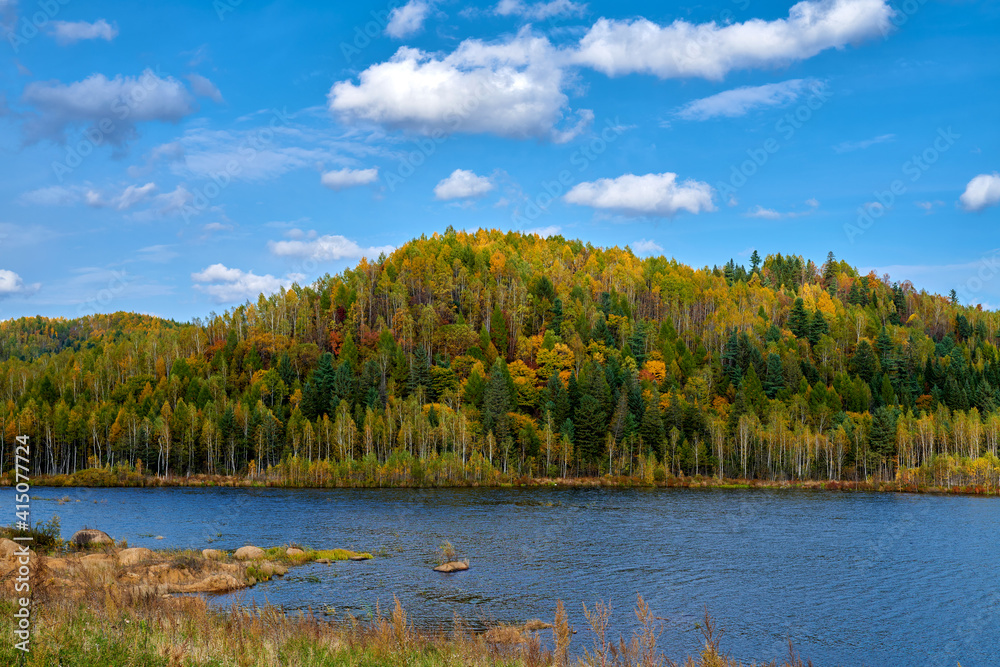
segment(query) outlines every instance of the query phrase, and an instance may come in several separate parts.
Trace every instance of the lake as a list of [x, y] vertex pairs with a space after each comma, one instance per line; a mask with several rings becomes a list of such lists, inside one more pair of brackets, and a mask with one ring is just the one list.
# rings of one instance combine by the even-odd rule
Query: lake
[[[693, 652], [701, 645], [698, 625], [706, 608], [725, 632], [721, 645], [735, 658], [766, 660], [787, 656], [787, 642], [818, 665], [961, 665], [969, 667], [1000, 664], [1000, 548], [1000, 499], [925, 495], [752, 490], [484, 489], [285, 490], [281, 489], [62, 489], [37, 487], [32, 507], [35, 522], [59, 515], [64, 539], [83, 526], [98, 527], [136, 547], [235, 549], [247, 543], [265, 547], [295, 542], [317, 548], [340, 547], [375, 553], [375, 560], [294, 567], [286, 577], [214, 599], [218, 604], [268, 602], [287, 608], [362, 615], [390, 608], [395, 594], [419, 627], [451, 626], [454, 612], [476, 627], [495, 622], [521, 623], [535, 617], [551, 621], [557, 600], [563, 599], [577, 633], [571, 646], [577, 653], [590, 643], [580, 603], [611, 602], [616, 633], [633, 630], [636, 593], [641, 593], [656, 615], [666, 618], [661, 644], [673, 657]], [[469, 572], [446, 575], [433, 572], [436, 546], [448, 539], [471, 564]]]

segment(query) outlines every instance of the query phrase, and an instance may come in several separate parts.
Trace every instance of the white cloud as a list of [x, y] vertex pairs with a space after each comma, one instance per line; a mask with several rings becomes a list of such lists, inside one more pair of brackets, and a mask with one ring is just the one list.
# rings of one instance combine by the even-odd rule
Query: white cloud
[[641, 256], [647, 256], [659, 254], [662, 254], [664, 250], [663, 247], [653, 240], [643, 239], [632, 244], [632, 249], [635, 254]]
[[940, 207], [945, 205], [945, 202], [940, 200], [936, 200], [932, 201], [919, 201], [915, 202], [915, 205], [924, 210], [928, 215], [932, 214], [936, 207]]
[[558, 235], [561, 233], [561, 227], [557, 225], [550, 225], [543, 227], [535, 228], [524, 230], [524, 234], [536, 234], [542, 238], [546, 238]]
[[336, 170], [323, 173], [321, 177], [321, 182], [324, 186], [334, 190], [340, 190], [345, 188], [366, 185], [372, 183], [377, 179], [378, 173], [378, 168], [360, 169], [355, 169], [343, 168], [345, 169]]
[[781, 213], [773, 209], [768, 209], [758, 205], [756, 207], [750, 210], [747, 214], [748, 217], [760, 218], [774, 220], [782, 217]]
[[453, 53], [439, 57], [408, 47], [400, 48], [389, 61], [372, 65], [360, 73], [357, 84], [347, 80], [335, 83], [329, 94], [329, 109], [346, 122], [370, 122], [392, 129], [407, 130], [423, 134], [488, 133], [514, 138], [543, 138], [566, 141], [580, 131], [579, 125], [567, 134], [556, 134], [555, 126], [564, 119], [568, 98], [562, 91], [565, 76], [559, 64], [563, 56], [543, 37], [534, 37], [525, 29], [506, 42], [488, 43], [473, 39], [463, 41]]
[[470, 170], [456, 169], [451, 175], [439, 182], [433, 190], [437, 200], [449, 200], [482, 196], [494, 189], [494, 185], [489, 177], [479, 176]]
[[125, 210], [143, 201], [153, 193], [157, 188], [154, 182], [149, 182], [142, 186], [129, 185], [122, 193], [113, 199], [112, 206], [119, 210]]
[[50, 22], [48, 31], [60, 45], [68, 45], [82, 40], [103, 39], [110, 42], [119, 34], [117, 25], [110, 24], [104, 19], [100, 19], [92, 23], [81, 21], [77, 22], [57, 21]]
[[759, 86], [748, 86], [725, 91], [711, 96], [693, 101], [681, 107], [676, 113], [678, 117], [689, 120], [705, 120], [717, 117], [736, 117], [744, 115], [756, 108], [777, 106], [794, 102], [807, 86], [814, 89], [822, 84], [814, 80], [794, 79], [787, 81]]
[[843, 153], [866, 149], [873, 145], [893, 141], [896, 135], [891, 133], [877, 136], [869, 139], [857, 141], [848, 141], [835, 145], [833, 148], [836, 153]]
[[648, 174], [640, 176], [628, 174], [612, 179], [605, 178], [592, 182], [585, 182], [575, 185], [563, 198], [569, 203], [614, 211], [629, 216], [671, 216], [681, 210], [697, 213], [716, 210], [712, 200], [712, 189], [707, 183], [689, 179], [678, 185], [676, 173], [665, 172], [658, 174]]
[[730, 70], [771, 67], [809, 58], [829, 48], [837, 48], [885, 33], [889, 28], [893, 9], [883, 0], [806, 0], [791, 7], [787, 18], [768, 21], [757, 19], [724, 25], [715, 22], [695, 24], [680, 20], [663, 27], [644, 18], [629, 20], [599, 19], [581, 40], [574, 60], [612, 76], [641, 72], [667, 78], [696, 76], [719, 81]]
[[1000, 173], [994, 172], [990, 174], [979, 174], [969, 182], [960, 198], [961, 205], [968, 211], [980, 211], [988, 207], [1000, 204]]
[[[326, 235], [317, 237], [315, 232], [310, 232], [307, 240], [271, 241], [267, 245], [275, 256], [290, 257], [320, 261], [332, 261], [344, 259], [366, 257], [374, 259], [384, 252], [388, 254], [396, 249], [392, 246], [386, 246], [363, 248], [355, 242], [340, 235]], [[300, 239], [304, 234], [299, 230], [291, 230], [287, 235], [294, 239]]]
[[497, 15], [506, 16], [519, 16], [529, 20], [544, 20], [564, 16], [582, 16], [586, 11], [587, 5], [573, 2], [569, 0], [552, 0], [548, 2], [525, 3], [521, 0], [501, 0], [496, 6], [494, 11]]
[[20, 198], [21, 203], [48, 206], [72, 206], [83, 204], [96, 208], [113, 208], [120, 211], [129, 209], [149, 198], [157, 189], [155, 183], [150, 182], [141, 186], [130, 185], [119, 191], [101, 191], [91, 187], [77, 186], [49, 186], [24, 193]]
[[803, 211], [791, 211], [781, 212], [774, 209], [765, 208], [760, 205], [757, 205], [746, 213], [747, 217], [759, 218], [773, 220], [784, 218], [794, 218], [811, 215], [820, 205], [819, 201], [813, 197], [804, 202], [810, 208]]
[[384, 32], [391, 37], [402, 39], [420, 31], [430, 11], [430, 4], [421, 0], [411, 0], [401, 7], [393, 8], [389, 15], [389, 20]]
[[207, 78], [196, 73], [193, 73], [186, 76], [191, 85], [192, 92], [197, 96], [212, 99], [215, 103], [220, 104], [224, 102], [224, 98], [218, 88]]
[[26, 120], [24, 128], [30, 143], [45, 138], [60, 142], [64, 141], [66, 129], [77, 124], [89, 124], [97, 130], [102, 142], [120, 147], [136, 136], [138, 123], [153, 121], [176, 123], [196, 110], [196, 106], [191, 95], [181, 82], [171, 77], [162, 78], [147, 68], [140, 77], [117, 76], [110, 80], [102, 74], [95, 74], [81, 81], [65, 84], [58, 81], [34, 82], [27, 85], [21, 99], [38, 111]]
[[196, 289], [212, 296], [217, 303], [231, 303], [255, 298], [261, 294], [270, 294], [304, 279], [301, 274], [289, 274], [282, 278], [278, 278], [269, 274], [263, 276], [233, 268], [228, 268], [219, 262], [200, 272], [192, 273], [191, 278]]
[[37, 284], [26, 285], [18, 274], [10, 270], [0, 269], [0, 299], [18, 294], [25, 295], [31, 294], [38, 290], [41, 284]]

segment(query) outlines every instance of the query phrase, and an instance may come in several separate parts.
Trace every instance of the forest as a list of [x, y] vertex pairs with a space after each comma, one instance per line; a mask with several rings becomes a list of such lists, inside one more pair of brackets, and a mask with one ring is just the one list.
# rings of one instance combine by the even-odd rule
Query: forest
[[628, 248], [598, 248], [577, 240], [498, 231], [461, 232], [450, 228], [344, 271], [185, 324], [127, 312], [71, 319], [25, 318], [0, 322], [0, 471], [12, 469], [16, 435], [31, 436], [33, 475], [84, 475], [73, 480], [220, 475], [304, 485], [487, 484], [520, 478], [629, 477], [653, 483], [684, 476], [774, 480], [905, 480], [923, 484], [999, 486], [1000, 374], [998, 314], [917, 289], [909, 282], [860, 272], [830, 254], [822, 264], [791, 254], [751, 255], [746, 266], [730, 260], [720, 266], [693, 268], [664, 257], [639, 258]]

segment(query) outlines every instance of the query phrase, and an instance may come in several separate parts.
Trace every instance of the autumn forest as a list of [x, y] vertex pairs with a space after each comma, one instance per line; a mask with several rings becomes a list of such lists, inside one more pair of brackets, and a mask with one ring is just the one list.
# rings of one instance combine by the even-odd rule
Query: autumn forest
[[649, 483], [690, 476], [753, 480], [892, 480], [924, 485], [998, 485], [1000, 425], [999, 315], [918, 290], [901, 277], [863, 275], [831, 254], [821, 264], [796, 255], [773, 254], [696, 269], [662, 257], [639, 258], [627, 248], [599, 248], [569, 239], [493, 231], [457, 232], [450, 228], [347, 270], [187, 324], [127, 313], [66, 319], [25, 318], [0, 322], [0, 469], [10, 469], [16, 435], [27, 434], [34, 442], [32, 472], [75, 483], [135, 483], [143, 479], [225, 475], [267, 483], [310, 485], [494, 484], [525, 478], [624, 477]]

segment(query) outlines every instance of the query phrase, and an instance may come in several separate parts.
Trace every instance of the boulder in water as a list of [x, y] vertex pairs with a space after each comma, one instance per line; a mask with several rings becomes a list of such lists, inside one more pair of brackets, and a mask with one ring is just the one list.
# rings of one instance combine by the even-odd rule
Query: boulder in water
[[433, 569], [438, 572], [449, 573], [460, 571], [468, 570], [469, 566], [467, 562], [461, 561], [452, 561], [437, 566]]

